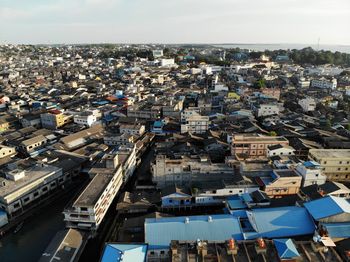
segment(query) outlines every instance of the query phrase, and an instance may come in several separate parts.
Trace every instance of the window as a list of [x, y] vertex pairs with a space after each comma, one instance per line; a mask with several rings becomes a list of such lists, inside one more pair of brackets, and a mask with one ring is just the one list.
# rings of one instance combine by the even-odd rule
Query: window
[[88, 208], [84, 207], [81, 207], [80, 210], [83, 211], [88, 211]]
[[39, 195], [39, 192], [35, 192], [34, 194], [34, 198], [35, 197]]
[[45, 187], [41, 189], [43, 190], [41, 191], [46, 192], [47, 191], [47, 187]]
[[336, 169], [339, 171], [342, 169], [340, 168]]
[[165, 254], [165, 251], [160, 251], [160, 254], [163, 255]]
[[215, 193], [218, 191], [214, 190], [212, 192], [213, 194], [217, 194]]
[[339, 164], [342, 164], [342, 161], [339, 161]]
[[25, 199], [22, 201], [27, 202], [29, 201], [29, 197], [25, 197], [27, 198], [23, 198]]
[[327, 161], [324, 161], [323, 164], [327, 164]]
[[169, 199], [169, 203], [172, 203], [173, 202], [172, 199]]
[[14, 206], [15, 209], [20, 207], [20, 204], [18, 203], [17, 202]]

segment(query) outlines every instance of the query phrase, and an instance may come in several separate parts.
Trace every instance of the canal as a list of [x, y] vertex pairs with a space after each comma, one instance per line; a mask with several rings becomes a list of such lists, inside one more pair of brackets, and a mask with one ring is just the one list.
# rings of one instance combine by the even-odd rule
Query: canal
[[65, 228], [62, 211], [67, 204], [81, 187], [84, 183], [77, 181], [77, 184], [73, 184], [68, 187], [72, 190], [67, 190], [50, 203], [36, 210], [24, 221], [24, 225], [18, 233], [14, 234], [13, 231], [8, 233], [0, 239], [0, 262], [16, 262], [20, 261], [33, 262], [37, 262], [56, 233]]

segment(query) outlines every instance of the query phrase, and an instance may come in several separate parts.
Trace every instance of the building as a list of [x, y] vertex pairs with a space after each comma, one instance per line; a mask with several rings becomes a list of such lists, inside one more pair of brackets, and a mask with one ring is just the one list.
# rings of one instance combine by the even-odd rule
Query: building
[[9, 164], [0, 171], [4, 177], [0, 179], [0, 207], [7, 212], [9, 218], [12, 218], [23, 213], [28, 208], [42, 199], [47, 196], [50, 191], [53, 191], [66, 182], [70, 177], [64, 175], [61, 168], [51, 165], [37, 163], [24, 160]]
[[15, 147], [11, 147], [3, 145], [0, 144], [0, 159], [3, 158], [14, 155], [16, 154], [16, 150]]
[[313, 111], [316, 109], [316, 104], [315, 99], [311, 98], [303, 98], [305, 99], [300, 99], [298, 102], [298, 103], [302, 108], [304, 112], [308, 112]]
[[323, 171], [319, 163], [318, 163], [314, 161], [306, 161], [302, 163], [301, 163], [296, 166], [295, 171], [303, 178], [302, 183], [302, 187], [304, 187], [315, 184], [320, 185], [324, 184], [325, 183], [327, 178], [323, 173]]
[[297, 194], [301, 186], [302, 178], [301, 176], [297, 174], [294, 170], [286, 169], [281, 169], [275, 170], [269, 176], [261, 177], [257, 177], [256, 180], [259, 185], [264, 192], [270, 197]]
[[174, 66], [175, 64], [175, 60], [173, 58], [169, 59], [167, 59], [163, 58], [162, 60], [161, 58], [160, 65], [161, 67], [165, 67]]
[[270, 146], [277, 145], [288, 146], [289, 142], [286, 138], [282, 137], [264, 136], [247, 134], [238, 134], [233, 136], [231, 146], [231, 154], [237, 158], [250, 158], [254, 159], [265, 158], [267, 157], [268, 147]]
[[337, 87], [337, 79], [333, 78], [334, 79], [329, 80], [325, 78], [321, 78], [319, 79], [312, 79], [310, 83], [310, 87], [312, 88], [329, 89], [335, 90]]
[[274, 239], [273, 241], [277, 251], [278, 255], [279, 258], [281, 262], [284, 261], [289, 261], [287, 262], [293, 261], [297, 261], [301, 259], [301, 256], [297, 250], [291, 238], [287, 239], [283, 238], [285, 239]]
[[174, 157], [158, 154], [156, 157], [155, 162], [151, 164], [152, 180], [157, 183], [158, 186], [161, 187], [168, 185], [175, 184], [179, 185], [190, 184], [195, 181], [198, 182], [204, 182], [217, 180], [228, 179], [232, 178], [234, 173], [233, 168], [225, 164], [219, 163], [211, 163], [207, 156], [195, 157]]
[[294, 155], [294, 148], [293, 148], [289, 146], [278, 144], [274, 145], [271, 145], [267, 147], [267, 153], [268, 157], [279, 156], [289, 156]]
[[73, 203], [71, 207], [67, 208], [63, 212], [67, 227], [87, 230], [96, 231], [101, 223], [108, 209], [119, 190], [123, 182], [123, 170], [121, 165], [118, 160], [118, 155], [106, 155], [104, 159], [105, 161], [105, 168], [94, 168], [89, 172], [95, 175], [88, 185]]
[[278, 105], [276, 104], [253, 104], [252, 107], [252, 109], [256, 117], [263, 117], [273, 115], [278, 115], [280, 111], [280, 109]]
[[62, 111], [55, 109], [57, 110], [51, 110], [46, 113], [40, 115], [41, 119], [41, 123], [43, 128], [52, 129], [57, 129], [63, 126], [68, 123], [72, 122], [73, 120], [73, 116], [64, 114]]
[[163, 188], [161, 194], [161, 202], [162, 207], [175, 207], [190, 206], [192, 203], [192, 196], [190, 191], [187, 187], [179, 188], [174, 184]]
[[304, 203], [304, 206], [315, 220], [322, 223], [331, 223], [350, 222], [350, 204], [348, 200], [344, 198], [341, 198], [333, 196], [327, 196], [322, 198], [308, 202]]
[[20, 147], [19, 145], [21, 151], [27, 153], [25, 154], [30, 154], [43, 148], [47, 145], [48, 141], [48, 140], [45, 136], [41, 135], [39, 135], [25, 140], [20, 143]]
[[319, 163], [323, 169], [324, 176], [325, 174], [328, 180], [335, 181], [340, 181], [348, 182], [350, 178], [350, 149], [309, 149], [309, 158]]
[[152, 50], [152, 53], [154, 58], [158, 58], [163, 56], [163, 50], [159, 49], [157, 50]]
[[73, 119], [74, 123], [90, 127], [96, 123], [97, 123], [99, 116], [99, 110], [89, 110], [87, 111], [81, 112], [74, 114], [74, 118]]
[[118, 243], [106, 243], [106, 244], [104, 248], [102, 256], [100, 261], [103, 262], [114, 262], [118, 261], [129, 262], [146, 262], [147, 252], [148, 248], [147, 244], [136, 244], [130, 243], [126, 244]]
[[189, 133], [200, 134], [205, 133], [209, 129], [209, 125], [210, 121], [208, 116], [204, 116], [200, 115], [199, 110], [201, 109], [197, 108], [190, 108], [181, 112], [181, 133]]
[[257, 208], [250, 211], [243, 210], [235, 215], [226, 214], [220, 215], [210, 215], [162, 218], [155, 219], [149, 218], [145, 220], [145, 242], [149, 244], [149, 250], [156, 253], [167, 252], [167, 251], [172, 240], [176, 240], [190, 242], [194, 243], [198, 240], [217, 241], [225, 241], [233, 238], [235, 241], [261, 238], [280, 238], [313, 234], [316, 228], [312, 219], [305, 208], [293, 206], [288, 207], [272, 208]]
[[127, 134], [131, 135], [140, 136], [144, 134], [145, 130], [145, 125], [140, 124], [136, 123], [134, 124], [120, 124], [119, 127], [119, 132], [122, 134]]

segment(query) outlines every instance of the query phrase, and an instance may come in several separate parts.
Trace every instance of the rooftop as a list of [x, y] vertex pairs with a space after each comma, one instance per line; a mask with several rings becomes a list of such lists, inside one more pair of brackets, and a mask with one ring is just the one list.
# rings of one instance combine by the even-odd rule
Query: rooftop
[[310, 149], [309, 152], [309, 154], [317, 158], [350, 158], [350, 149]]

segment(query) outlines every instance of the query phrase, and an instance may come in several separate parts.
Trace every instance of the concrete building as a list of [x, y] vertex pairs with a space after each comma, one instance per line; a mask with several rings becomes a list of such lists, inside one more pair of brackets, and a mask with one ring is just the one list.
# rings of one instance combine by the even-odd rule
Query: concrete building
[[266, 158], [268, 153], [268, 147], [275, 145], [288, 146], [289, 142], [286, 138], [282, 137], [264, 136], [255, 135], [247, 134], [238, 134], [233, 136], [231, 146], [231, 154], [237, 158], [250, 158], [255, 159], [262, 158]]
[[225, 164], [215, 163], [211, 163], [206, 156], [198, 157], [191, 157], [191, 158], [184, 156], [179, 158], [173, 157], [168, 157], [165, 155], [157, 155], [154, 163], [151, 164], [151, 172], [153, 176], [152, 178], [154, 182], [156, 182], [159, 187], [175, 183], [179, 185], [188, 184], [194, 181], [209, 181], [232, 178], [234, 172], [232, 167]]
[[301, 176], [297, 174], [294, 170], [286, 169], [284, 170], [274, 170], [269, 176], [261, 177], [256, 178], [257, 183], [259, 184], [261, 188], [269, 197], [273, 197], [287, 195], [297, 194], [301, 186], [302, 178]]
[[320, 164], [314, 161], [307, 161], [305, 162], [297, 165], [295, 169], [296, 172], [303, 178], [302, 183], [302, 187], [304, 187], [315, 184], [320, 185], [324, 184], [325, 183], [327, 178], [323, 173], [322, 166], [321, 168]]
[[261, 117], [273, 115], [278, 115], [280, 111], [280, 109], [278, 105], [276, 104], [258, 104], [256, 105], [252, 105], [252, 109], [256, 117]]
[[119, 129], [121, 134], [126, 134], [140, 136], [144, 134], [145, 130], [145, 125], [134, 123], [136, 124], [121, 124], [119, 125]]
[[171, 59], [161, 59], [160, 64], [160, 66], [164, 67], [171, 66], [175, 65], [175, 61], [172, 57]]
[[310, 85], [311, 88], [329, 89], [335, 90], [337, 87], [337, 79], [333, 78], [332, 80], [329, 80], [325, 78], [322, 78], [318, 79], [312, 79]]
[[278, 156], [287, 156], [294, 155], [294, 151], [295, 151], [292, 147], [284, 145], [279, 144], [277, 145], [272, 145], [268, 146], [267, 150], [267, 154], [269, 157]]
[[316, 103], [314, 99], [312, 98], [303, 98], [305, 99], [300, 99], [298, 102], [298, 103], [302, 108], [304, 112], [314, 111], [316, 107]]
[[16, 149], [13, 147], [11, 147], [3, 145], [0, 144], [0, 159], [6, 157], [11, 156], [16, 154]]
[[94, 176], [90, 183], [74, 202], [70, 208], [65, 209], [63, 213], [64, 215], [67, 227], [76, 228], [94, 231], [97, 230], [103, 219], [109, 207], [120, 188], [123, 182], [123, 171], [122, 166], [119, 162], [118, 155], [106, 155], [105, 159], [105, 168], [95, 168], [91, 169], [90, 174], [94, 174]]
[[41, 135], [39, 135], [25, 140], [20, 143], [20, 147], [21, 151], [25, 152], [26, 154], [30, 154], [46, 146], [48, 142], [48, 140], [45, 136]]
[[199, 110], [201, 109], [197, 108], [191, 108], [184, 110], [181, 114], [181, 133], [186, 133], [186, 132], [190, 133], [199, 134], [205, 133], [208, 130], [209, 126], [209, 117], [200, 115]]
[[99, 110], [89, 110], [87, 111], [77, 113], [79, 114], [74, 114], [74, 123], [90, 127], [96, 123], [97, 123], [99, 116], [100, 115]]
[[0, 207], [7, 212], [9, 219], [24, 212], [27, 207], [37, 202], [51, 191], [54, 190], [65, 182], [65, 181], [70, 178], [63, 174], [62, 169], [55, 166], [30, 162], [26, 161], [22, 161], [9, 164], [0, 171], [4, 177], [0, 179]]
[[51, 110], [46, 113], [40, 115], [41, 119], [42, 127], [44, 128], [53, 129], [57, 129], [63, 126], [68, 123], [73, 121], [73, 116], [64, 114], [64, 113], [59, 110]]
[[339, 181], [348, 182], [350, 179], [350, 149], [309, 149], [309, 158], [319, 163], [323, 169], [324, 176], [325, 174], [328, 180], [335, 181]]

